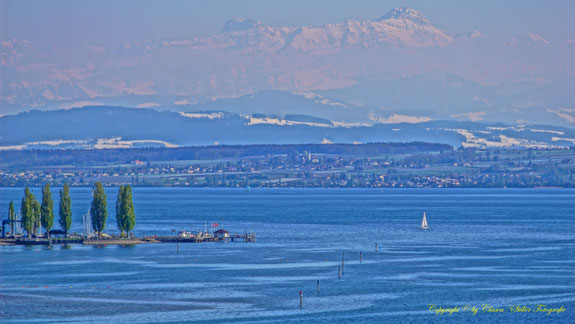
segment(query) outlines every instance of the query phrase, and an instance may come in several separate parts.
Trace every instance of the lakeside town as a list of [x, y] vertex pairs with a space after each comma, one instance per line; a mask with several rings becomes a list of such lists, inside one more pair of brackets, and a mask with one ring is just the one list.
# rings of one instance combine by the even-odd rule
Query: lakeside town
[[[360, 145], [349, 144], [339, 151], [325, 153], [319, 145], [308, 148], [304, 145], [278, 153], [269, 148], [260, 150], [257, 155], [219, 154], [206, 154], [207, 158], [188, 159], [170, 156], [159, 159], [167, 153], [173, 153], [173, 149], [143, 149], [145, 159], [133, 154], [124, 158], [122, 150], [84, 150], [71, 150], [78, 155], [64, 162], [38, 158], [40, 165], [26, 165], [25, 157], [12, 164], [0, 163], [0, 187], [40, 186], [47, 181], [59, 186], [67, 183], [71, 186], [90, 186], [99, 181], [105, 186], [117, 186], [124, 185], [162, 187], [166, 186], [185, 187], [309, 187], [410, 188], [477, 187], [575, 187], [575, 147], [560, 149], [477, 149], [471, 148], [454, 150], [449, 147], [435, 147], [423, 151], [411, 150], [380, 150], [376, 152], [365, 149]], [[95, 158], [93, 162], [87, 164], [82, 158], [82, 154], [106, 155], [106, 160]], [[243, 146], [231, 146], [232, 150]]]

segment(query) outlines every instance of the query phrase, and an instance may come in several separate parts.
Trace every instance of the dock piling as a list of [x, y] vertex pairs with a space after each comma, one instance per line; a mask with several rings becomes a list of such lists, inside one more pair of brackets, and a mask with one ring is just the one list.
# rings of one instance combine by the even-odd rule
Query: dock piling
[[377, 254], [378, 250], [378, 244], [376, 241], [375, 246], [375, 251]]
[[338, 266], [338, 279], [341, 279], [341, 266]]
[[362, 252], [360, 252], [360, 263], [362, 263]]
[[303, 307], [303, 291], [299, 291], [300, 301], [300, 307]]
[[317, 280], [317, 285], [316, 292], [319, 293], [319, 280]]

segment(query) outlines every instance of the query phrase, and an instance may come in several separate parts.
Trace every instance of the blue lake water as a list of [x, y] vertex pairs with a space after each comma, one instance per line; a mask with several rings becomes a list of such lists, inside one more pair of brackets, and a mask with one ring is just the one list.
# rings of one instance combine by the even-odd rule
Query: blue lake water
[[[237, 189], [133, 188], [137, 220], [135, 235], [171, 234], [174, 229], [200, 230], [207, 223], [218, 222], [230, 232], [256, 231], [257, 243], [219, 243], [181, 244], [179, 255], [175, 244], [151, 244], [128, 247], [56, 246], [0, 246], [0, 323], [181, 323], [194, 321], [217, 322], [376, 322], [395, 323], [418, 322], [488, 322], [575, 323], [575, 190], [561, 189], [365, 189], [253, 189], [249, 192]], [[90, 188], [73, 188], [71, 192], [74, 216], [73, 231], [82, 231], [82, 216], [89, 208], [91, 197]], [[1, 215], [5, 219], [9, 200], [14, 200], [18, 210], [23, 188], [0, 188]], [[108, 233], [117, 233], [114, 216], [116, 188], [108, 188]], [[453, 315], [436, 315], [428, 310], [430, 304], [445, 308], [460, 307]], [[549, 315], [536, 311], [538, 303], [550, 308], [565, 308], [564, 312]], [[423, 211], [427, 212], [430, 230], [418, 229]], [[528, 306], [532, 312], [511, 312], [513, 305]], [[344, 272], [340, 281], [337, 275], [343, 252], [345, 259]], [[483, 312], [483, 305], [501, 308], [503, 312]], [[465, 305], [478, 308], [477, 314], [464, 309]], [[303, 291], [303, 308], [299, 306], [299, 291]], [[40, 198], [40, 189], [34, 188], [35, 195]], [[52, 189], [57, 206], [57, 189]], [[360, 251], [363, 255], [363, 263], [358, 262]], [[316, 292], [317, 279], [321, 290]]]

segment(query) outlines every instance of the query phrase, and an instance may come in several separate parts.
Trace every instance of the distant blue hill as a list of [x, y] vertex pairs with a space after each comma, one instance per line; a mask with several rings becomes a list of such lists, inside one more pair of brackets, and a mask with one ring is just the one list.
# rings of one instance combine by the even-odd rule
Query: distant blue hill
[[423, 142], [443, 143], [455, 146], [502, 147], [532, 147], [569, 146], [575, 144], [575, 129], [547, 126], [510, 126], [502, 124], [453, 121], [433, 121], [416, 124], [377, 124], [369, 126], [337, 127], [329, 120], [302, 114], [291, 114], [278, 116], [273, 120], [220, 112], [191, 112], [187, 114], [149, 109], [117, 107], [94, 106], [67, 110], [35, 111], [0, 117], [0, 148], [6, 149], [55, 148], [99, 148], [161, 146], [180, 146], [226, 144], [291, 144], [314, 143]]

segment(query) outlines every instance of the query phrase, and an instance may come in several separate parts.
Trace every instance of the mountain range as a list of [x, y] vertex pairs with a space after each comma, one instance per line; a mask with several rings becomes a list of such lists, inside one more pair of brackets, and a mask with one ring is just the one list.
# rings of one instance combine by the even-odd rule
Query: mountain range
[[188, 112], [214, 109], [243, 114], [306, 114], [345, 124], [365, 124], [396, 122], [420, 122], [438, 120], [503, 122], [510, 124], [546, 124], [571, 127], [575, 124], [575, 37], [562, 40], [548, 40], [536, 33], [520, 35], [504, 41], [490, 39], [477, 30], [457, 35], [438, 28], [419, 11], [409, 8], [395, 8], [377, 18], [360, 20], [350, 19], [339, 23], [314, 26], [270, 26], [256, 20], [235, 18], [225, 22], [219, 32], [207, 36], [178, 39], [167, 36], [121, 43], [40, 46], [24, 39], [3, 39], [0, 43], [0, 66], [3, 77], [0, 81], [0, 113], [7, 115], [33, 109], [47, 110], [95, 105], [116, 105]]

